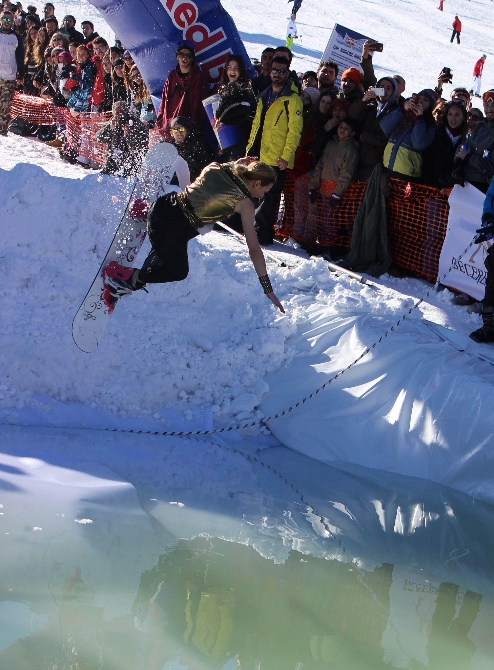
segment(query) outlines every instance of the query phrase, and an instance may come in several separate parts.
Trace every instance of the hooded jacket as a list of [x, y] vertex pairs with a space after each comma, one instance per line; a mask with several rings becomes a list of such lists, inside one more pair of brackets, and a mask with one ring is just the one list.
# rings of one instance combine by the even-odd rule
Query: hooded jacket
[[271, 86], [264, 91], [259, 98], [250, 136], [246, 151], [248, 155], [254, 145], [258, 146], [260, 138], [260, 148], [259, 157], [261, 161], [272, 166], [277, 166], [277, 162], [280, 157], [287, 162], [290, 169], [294, 166], [295, 153], [299, 144], [303, 126], [303, 120], [302, 116], [303, 106], [299, 94], [294, 91], [290, 80], [288, 80], [276, 100], [268, 107], [269, 95], [273, 93]]
[[178, 116], [182, 116], [191, 119], [198, 130], [203, 131], [207, 118], [202, 102], [209, 94], [207, 78], [198, 65], [194, 63], [187, 74], [181, 74], [178, 64], [169, 74], [164, 86], [156, 124], [166, 138], [171, 139], [169, 127], [171, 121]]
[[335, 182], [334, 194], [341, 197], [349, 185], [355, 173], [358, 163], [359, 153], [358, 146], [352, 137], [342, 142], [336, 137], [329, 141], [322, 155], [317, 164], [309, 183], [309, 189], [317, 189], [321, 181], [328, 181]]
[[422, 152], [433, 142], [436, 131], [436, 127], [434, 123], [427, 124], [422, 116], [415, 119], [408, 118], [404, 110], [398, 108], [380, 120], [381, 129], [389, 140], [384, 150], [383, 161], [385, 167], [392, 172], [415, 179], [420, 178], [422, 173]]

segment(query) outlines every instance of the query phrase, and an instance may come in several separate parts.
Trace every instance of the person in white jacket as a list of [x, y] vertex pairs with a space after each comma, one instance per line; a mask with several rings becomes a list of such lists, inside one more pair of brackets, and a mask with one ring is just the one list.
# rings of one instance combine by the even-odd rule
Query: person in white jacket
[[287, 27], [286, 36], [286, 46], [290, 49], [292, 48], [294, 39], [298, 38], [297, 32], [297, 28], [295, 20], [295, 16], [293, 13]]
[[24, 47], [21, 37], [13, 31], [14, 23], [14, 16], [12, 12], [5, 10], [0, 15], [0, 135], [6, 135], [10, 118], [10, 109], [16, 86], [22, 83], [21, 73], [23, 68], [24, 52]]

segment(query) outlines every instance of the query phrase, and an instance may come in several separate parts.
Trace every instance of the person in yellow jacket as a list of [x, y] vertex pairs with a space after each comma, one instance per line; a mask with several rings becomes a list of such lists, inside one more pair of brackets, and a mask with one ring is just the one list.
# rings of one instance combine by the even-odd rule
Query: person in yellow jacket
[[286, 58], [278, 56], [273, 59], [271, 70], [272, 85], [263, 92], [259, 99], [249, 141], [247, 145], [247, 155], [259, 157], [261, 161], [273, 167], [277, 174], [277, 180], [271, 189], [267, 192], [261, 205], [256, 214], [256, 229], [259, 242], [264, 245], [272, 244], [274, 237], [274, 230], [280, 193], [283, 187], [287, 168], [293, 168], [295, 153], [299, 144], [303, 126], [302, 110], [303, 106], [300, 98], [289, 80], [289, 63]]

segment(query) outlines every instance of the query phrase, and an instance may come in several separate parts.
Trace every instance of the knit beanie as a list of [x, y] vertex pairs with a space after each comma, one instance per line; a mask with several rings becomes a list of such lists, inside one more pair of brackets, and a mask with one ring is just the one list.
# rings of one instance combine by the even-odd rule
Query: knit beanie
[[338, 106], [342, 108], [348, 113], [349, 110], [351, 105], [349, 101], [343, 98], [338, 98], [333, 101], [329, 107], [330, 111], [331, 110]]
[[432, 89], [425, 89], [421, 91], [420, 91], [418, 95], [422, 95], [426, 97], [429, 101], [431, 109], [434, 108], [439, 100], [439, 96], [437, 92]]
[[308, 86], [304, 88], [303, 87], [302, 92], [307, 93], [310, 97], [313, 105], [316, 105], [320, 97], [320, 92], [317, 88], [309, 86]]
[[354, 67], [350, 67], [344, 71], [341, 76], [341, 79], [348, 78], [352, 80], [357, 86], [361, 85], [362, 81], [362, 74], [358, 69]]

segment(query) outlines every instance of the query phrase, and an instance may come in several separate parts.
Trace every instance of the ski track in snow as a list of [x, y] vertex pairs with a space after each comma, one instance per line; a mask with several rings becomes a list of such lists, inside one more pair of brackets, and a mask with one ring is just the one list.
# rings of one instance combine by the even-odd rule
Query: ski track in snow
[[[289, 363], [296, 353], [288, 338], [307, 323], [306, 310], [313, 304], [326, 304], [335, 314], [350, 309], [372, 314], [401, 316], [431, 285], [419, 280], [381, 277], [376, 290], [328, 273], [324, 261], [301, 259], [294, 269], [268, 265], [275, 290], [288, 311], [283, 318], [265, 298], [243, 245], [226, 234], [214, 233], [190, 242], [190, 276], [182, 283], [150, 287], [149, 295], [139, 294], [120, 303], [98, 350], [90, 355], [80, 352], [71, 340], [71, 321], [105, 253], [126, 202], [130, 183], [61, 162], [56, 151], [35, 140], [11, 136], [0, 139], [0, 175], [4, 240], [0, 261], [4, 281], [0, 304], [3, 326], [0, 335], [0, 421], [57, 425], [127, 426], [154, 429], [201, 429], [263, 418], [256, 408], [270, 390], [263, 377]], [[444, 64], [453, 68], [455, 85], [469, 85], [474, 62], [483, 51], [488, 54], [483, 81], [483, 90], [494, 84], [494, 61], [488, 48], [493, 23], [491, 3], [458, 0], [453, 11], [438, 12], [435, 0], [369, 2], [361, 0], [329, 5], [318, 0], [306, 0], [297, 18], [302, 39], [295, 45], [295, 69], [315, 69], [334, 21], [384, 41], [385, 51], [374, 58], [377, 74], [400, 72], [407, 80], [407, 92], [434, 85], [437, 74]], [[228, 0], [223, 3], [236, 22], [250, 55], [259, 57], [264, 45], [284, 43], [286, 2], [263, 6], [263, 22], [259, 29], [258, 4], [248, 1], [235, 5]], [[433, 294], [412, 318], [421, 317], [466, 334], [479, 326], [480, 317], [452, 304], [450, 291]], [[58, 14], [73, 13], [78, 20], [93, 18], [96, 30], [109, 39], [113, 35], [96, 10], [86, 2], [57, 2]], [[463, 22], [462, 47], [449, 44], [451, 22], [456, 11]], [[294, 286], [299, 280], [318, 284], [309, 295]], [[137, 264], [144, 258], [149, 247], [145, 244]]]

